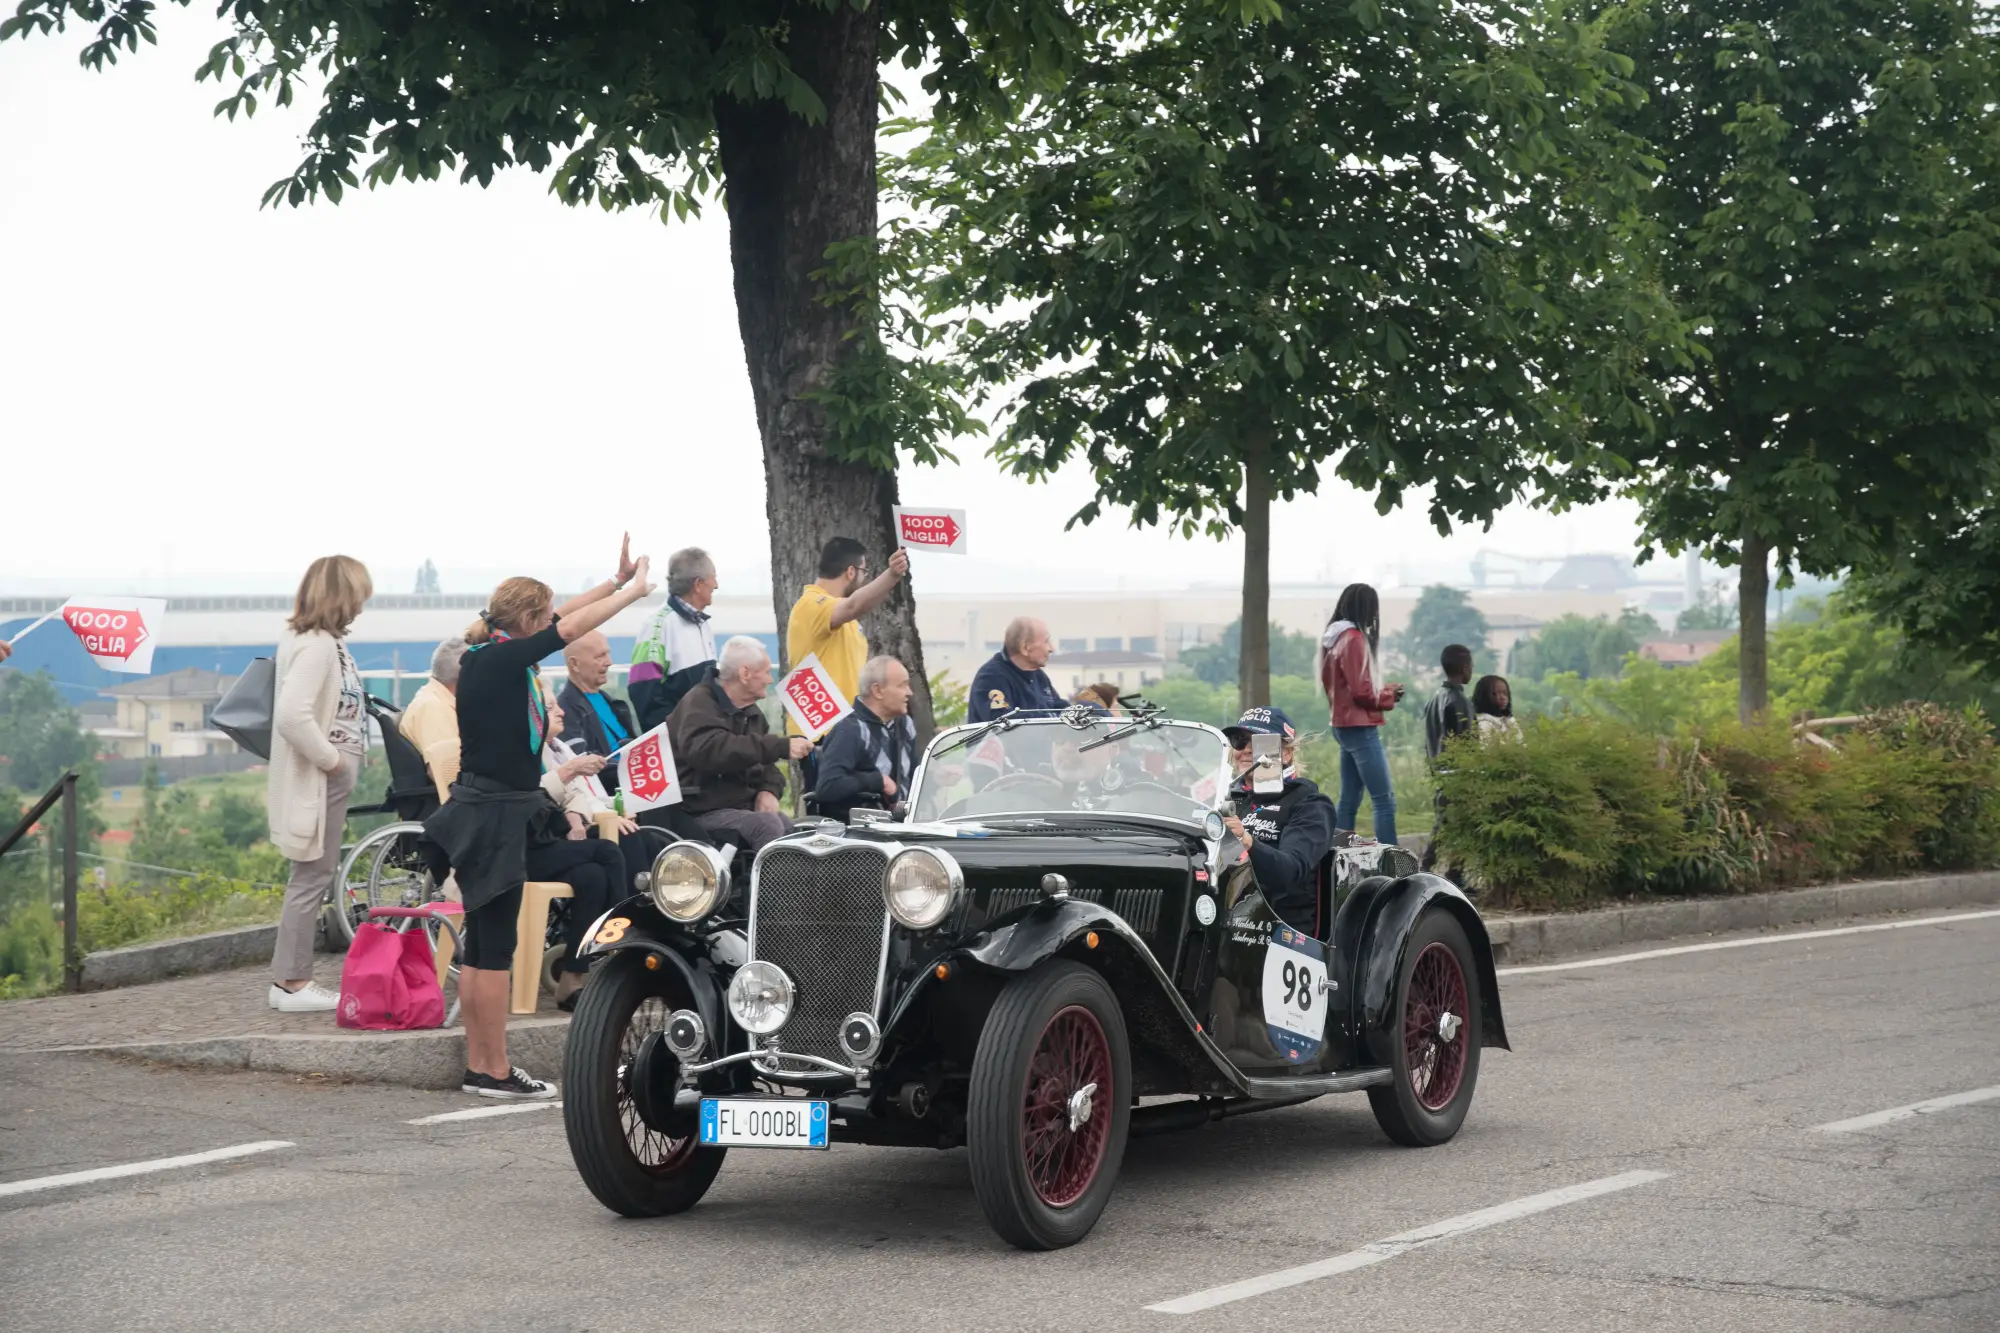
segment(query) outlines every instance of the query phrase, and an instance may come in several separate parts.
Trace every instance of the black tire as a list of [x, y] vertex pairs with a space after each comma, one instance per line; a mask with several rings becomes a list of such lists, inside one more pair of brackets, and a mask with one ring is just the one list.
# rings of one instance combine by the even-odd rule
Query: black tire
[[[1437, 1146], [1456, 1135], [1469, 1109], [1478, 1076], [1483, 1005], [1473, 953], [1463, 927], [1448, 909], [1431, 907], [1419, 919], [1408, 938], [1394, 996], [1395, 1028], [1391, 1035], [1393, 1081], [1367, 1090], [1370, 1103], [1381, 1129], [1396, 1143], [1413, 1147]], [[1456, 966], [1464, 1007], [1453, 1043], [1437, 1042], [1438, 1024], [1426, 999], [1437, 994], [1437, 977], [1446, 954]], [[1458, 1075], [1448, 1097], [1442, 1096], [1441, 1073], [1455, 1055]], [[1417, 1013], [1411, 1012], [1413, 981], [1429, 953], [1425, 981], [1416, 997]], [[1432, 1051], [1435, 1061], [1413, 1058], [1412, 1044]], [[1430, 1031], [1429, 1043], [1412, 1035], [1412, 1027]]]
[[[1046, 1251], [1074, 1244], [1090, 1232], [1113, 1192], [1127, 1141], [1132, 1093], [1130, 1045], [1122, 1014], [1111, 988], [1098, 973], [1076, 962], [1056, 961], [1009, 981], [987, 1015], [974, 1059], [967, 1106], [967, 1139], [972, 1182], [984, 1214], [997, 1234], [1017, 1248]], [[1043, 1080], [1056, 1087], [1053, 1101], [1067, 1107], [1078, 1088], [1069, 1090], [1067, 1074], [1108, 1065], [1108, 1079], [1100, 1077], [1080, 1126], [1064, 1111], [1050, 1129], [1045, 1117], [1042, 1177], [1031, 1168], [1025, 1126], [1030, 1114], [1030, 1074], [1045, 1034], [1076, 1033], [1096, 1054], [1070, 1068], [1043, 1062]], [[1108, 1131], [1093, 1135], [1089, 1128], [1091, 1117], [1108, 1117]], [[1058, 1181], [1045, 1173], [1067, 1174]]]
[[604, 960], [580, 995], [566, 1044], [563, 1092], [564, 1122], [573, 1159], [587, 1187], [604, 1206], [626, 1217], [652, 1217], [687, 1211], [703, 1197], [722, 1165], [727, 1149], [671, 1138], [647, 1126], [621, 1078], [644, 1034], [671, 1009], [692, 1006], [676, 974], [668, 969], [647, 970], [642, 951], [628, 949]]

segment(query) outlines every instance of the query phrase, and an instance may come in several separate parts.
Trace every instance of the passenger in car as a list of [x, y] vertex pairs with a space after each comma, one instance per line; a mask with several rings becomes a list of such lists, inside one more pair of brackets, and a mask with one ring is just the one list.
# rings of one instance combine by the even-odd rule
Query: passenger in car
[[[1296, 731], [1283, 711], [1272, 706], [1246, 709], [1236, 725], [1224, 729], [1237, 777], [1230, 790], [1236, 813], [1225, 817], [1225, 826], [1248, 852], [1259, 887], [1271, 909], [1292, 926], [1319, 936], [1317, 875], [1334, 843], [1335, 812], [1333, 804], [1312, 782], [1296, 773]], [[1254, 792], [1252, 735], [1274, 734], [1282, 737], [1283, 788], [1279, 793]]]

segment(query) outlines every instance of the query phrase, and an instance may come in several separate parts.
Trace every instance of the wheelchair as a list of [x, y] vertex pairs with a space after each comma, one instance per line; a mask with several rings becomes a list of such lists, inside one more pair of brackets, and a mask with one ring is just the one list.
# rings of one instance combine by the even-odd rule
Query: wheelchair
[[400, 710], [371, 694], [365, 698], [369, 714], [378, 724], [391, 774], [382, 802], [349, 807], [349, 817], [393, 813], [398, 821], [379, 827], [345, 849], [325, 906], [326, 927], [330, 940], [342, 950], [353, 941], [356, 928], [373, 908], [413, 908], [444, 899], [443, 882], [449, 871], [439, 850], [425, 842], [422, 821], [439, 808], [435, 788], [420, 752], [399, 732]]

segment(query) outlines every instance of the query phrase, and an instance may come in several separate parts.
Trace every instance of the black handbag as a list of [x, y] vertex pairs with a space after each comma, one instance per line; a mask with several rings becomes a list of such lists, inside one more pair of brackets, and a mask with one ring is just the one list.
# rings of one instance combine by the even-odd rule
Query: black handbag
[[270, 657], [257, 657], [249, 664], [211, 711], [211, 726], [227, 735], [242, 748], [267, 761], [270, 756], [275, 687], [275, 660]]

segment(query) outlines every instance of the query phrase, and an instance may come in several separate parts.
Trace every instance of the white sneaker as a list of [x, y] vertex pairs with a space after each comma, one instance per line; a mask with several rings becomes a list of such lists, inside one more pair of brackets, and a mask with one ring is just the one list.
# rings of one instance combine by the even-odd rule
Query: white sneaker
[[270, 1007], [281, 1012], [329, 1012], [337, 1009], [339, 1002], [338, 994], [321, 986], [316, 982], [310, 982], [296, 991], [289, 991], [273, 982], [268, 996]]

